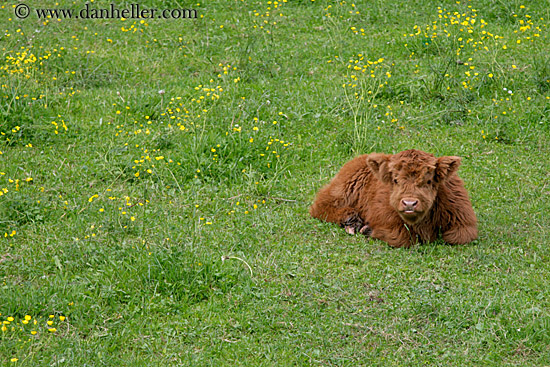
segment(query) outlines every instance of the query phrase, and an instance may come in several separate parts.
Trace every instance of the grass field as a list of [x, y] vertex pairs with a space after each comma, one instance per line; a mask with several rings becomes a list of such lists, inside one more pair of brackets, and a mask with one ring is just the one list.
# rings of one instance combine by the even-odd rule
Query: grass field
[[[152, 0], [139, 2], [143, 8], [197, 10], [197, 19], [38, 19], [35, 9], [83, 9], [85, 1], [24, 1], [31, 11], [27, 19], [17, 19], [14, 7], [21, 3], [10, 0], [0, 5], [0, 317], [0, 364], [7, 366], [289, 366], [293, 365], [368, 366], [550, 366], [550, 232], [550, 8], [546, 1], [363, 1], [293, 0], [263, 1], [211, 0], [198, 3]], [[441, 242], [394, 250], [382, 242], [345, 234], [341, 228], [309, 218], [308, 209], [317, 190], [330, 180], [344, 162], [363, 152], [395, 153], [410, 148], [463, 157], [461, 172], [479, 220], [480, 239], [467, 246], [448, 246]], [[110, 1], [95, 0], [89, 8], [109, 8]], [[131, 3], [116, 2], [120, 9]]]

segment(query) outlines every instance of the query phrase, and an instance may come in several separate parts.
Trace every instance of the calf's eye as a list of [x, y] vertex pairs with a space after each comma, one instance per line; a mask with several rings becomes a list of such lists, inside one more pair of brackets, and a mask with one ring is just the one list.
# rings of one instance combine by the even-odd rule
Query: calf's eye
[[428, 180], [427, 183], [429, 186], [432, 182], [432, 180]]
[[398, 183], [397, 179], [395, 179], [393, 180], [394, 184], [397, 184]]

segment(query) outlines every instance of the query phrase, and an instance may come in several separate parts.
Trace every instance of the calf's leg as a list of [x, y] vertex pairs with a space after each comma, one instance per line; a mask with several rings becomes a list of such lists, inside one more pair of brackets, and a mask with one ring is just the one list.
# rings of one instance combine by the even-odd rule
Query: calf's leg
[[372, 233], [371, 231], [370, 237], [381, 240], [387, 243], [389, 246], [397, 248], [403, 247], [407, 248], [417, 241], [416, 240], [415, 236], [409, 232], [405, 226], [396, 228], [384, 227], [381, 228], [379, 227], [372, 228]]
[[473, 224], [474, 225], [466, 225], [454, 227], [447, 231], [442, 234], [443, 240], [450, 244], [460, 245], [469, 243], [476, 239], [478, 234], [477, 225]]
[[325, 221], [335, 223], [345, 228], [347, 233], [354, 234], [359, 231], [363, 225], [363, 221], [356, 209], [349, 205], [343, 191], [335, 189], [332, 185], [329, 185], [320, 190], [309, 212], [315, 218]]

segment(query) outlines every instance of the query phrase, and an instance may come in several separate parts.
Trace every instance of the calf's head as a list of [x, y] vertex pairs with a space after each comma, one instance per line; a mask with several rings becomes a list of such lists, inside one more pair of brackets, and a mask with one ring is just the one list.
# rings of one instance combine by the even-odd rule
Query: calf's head
[[380, 181], [390, 186], [390, 194], [389, 203], [399, 214], [406, 223], [413, 224], [421, 222], [431, 210], [438, 193], [441, 183], [456, 172], [460, 164], [460, 157], [448, 156], [437, 158], [431, 154], [416, 150], [408, 150], [394, 155], [373, 153], [367, 156], [367, 164]]

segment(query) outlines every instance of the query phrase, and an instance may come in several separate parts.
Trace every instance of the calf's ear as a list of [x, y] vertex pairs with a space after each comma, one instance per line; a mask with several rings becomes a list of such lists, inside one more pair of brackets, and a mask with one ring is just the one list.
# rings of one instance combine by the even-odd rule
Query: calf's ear
[[376, 153], [372, 153], [367, 156], [367, 164], [372, 171], [382, 182], [389, 183], [391, 180], [391, 173], [389, 167], [389, 161], [392, 155], [386, 154]]
[[436, 167], [435, 172], [435, 177], [437, 181], [441, 182], [443, 181], [455, 173], [458, 169], [460, 165], [461, 161], [461, 157], [451, 156], [444, 156], [437, 159]]

